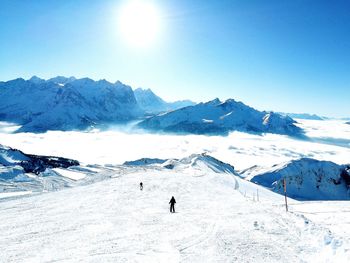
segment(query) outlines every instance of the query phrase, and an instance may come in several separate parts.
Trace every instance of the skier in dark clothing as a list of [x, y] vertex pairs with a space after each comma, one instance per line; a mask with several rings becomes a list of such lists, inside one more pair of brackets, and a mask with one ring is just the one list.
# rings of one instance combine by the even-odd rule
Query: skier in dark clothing
[[143, 184], [144, 183], [140, 182], [140, 189], [142, 192], [143, 188]]
[[176, 202], [175, 198], [174, 197], [173, 195], [169, 203], [170, 205], [170, 211], [171, 213], [175, 213], [175, 209], [174, 206]]

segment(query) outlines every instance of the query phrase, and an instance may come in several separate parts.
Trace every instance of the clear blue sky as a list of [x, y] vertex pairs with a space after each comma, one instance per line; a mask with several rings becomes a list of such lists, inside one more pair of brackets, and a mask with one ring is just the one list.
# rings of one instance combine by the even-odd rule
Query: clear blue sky
[[162, 30], [152, 46], [145, 48], [129, 47], [118, 33], [117, 11], [128, 1], [108, 0], [35, 0], [0, 0], [0, 81], [21, 77], [28, 78], [34, 75], [44, 78], [60, 75], [112, 80], [119, 80], [134, 87], [151, 88], [156, 93], [167, 100], [186, 99], [205, 101], [218, 97], [222, 99], [234, 98], [258, 109], [292, 112], [306, 112], [337, 117], [350, 116], [350, 1], [294, 0], [287, 1], [235, 0], [222, 1], [182, 0], [152, 0], [161, 15]]

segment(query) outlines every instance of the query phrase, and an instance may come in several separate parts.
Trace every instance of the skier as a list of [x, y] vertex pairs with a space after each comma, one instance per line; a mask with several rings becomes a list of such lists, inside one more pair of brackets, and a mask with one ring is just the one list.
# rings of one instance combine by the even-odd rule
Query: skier
[[170, 205], [170, 211], [171, 213], [175, 213], [175, 209], [174, 206], [176, 202], [175, 198], [174, 197], [173, 195], [169, 203]]
[[140, 189], [142, 192], [143, 188], [143, 184], [144, 183], [140, 182]]

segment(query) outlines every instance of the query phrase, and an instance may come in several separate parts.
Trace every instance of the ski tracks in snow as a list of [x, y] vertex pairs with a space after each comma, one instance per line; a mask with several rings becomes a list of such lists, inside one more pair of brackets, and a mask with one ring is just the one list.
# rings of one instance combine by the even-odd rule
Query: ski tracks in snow
[[[341, 242], [323, 227], [313, 223], [304, 216], [293, 213], [285, 213], [283, 206], [273, 206], [271, 201], [254, 202], [241, 195], [236, 186], [237, 182], [230, 174], [208, 173], [201, 177], [192, 176], [188, 172], [153, 169], [143, 169], [133, 168], [129, 170], [111, 168], [111, 171], [102, 175], [103, 181], [57, 192], [34, 196], [0, 203], [0, 254], [1, 262], [165, 262], [262, 262], [329, 262], [341, 246]], [[175, 214], [170, 214], [168, 202], [173, 194], [177, 202]], [[144, 182], [144, 191], [139, 190], [140, 181]]]

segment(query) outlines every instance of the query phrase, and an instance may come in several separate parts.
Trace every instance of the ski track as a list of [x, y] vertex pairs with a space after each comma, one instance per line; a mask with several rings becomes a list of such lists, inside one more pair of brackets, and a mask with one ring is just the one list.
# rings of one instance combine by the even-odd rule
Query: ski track
[[[272, 193], [276, 199], [269, 199], [261, 188], [260, 195], [261, 202], [254, 202], [250, 197], [246, 197], [240, 193], [247, 190], [256, 191], [257, 186], [248, 183], [242, 184], [230, 174], [205, 173], [196, 170], [174, 171], [135, 167], [127, 169], [110, 169], [100, 176], [101, 181], [60, 191], [0, 202], [0, 262], [265, 262], [330, 262], [339, 255], [339, 260], [350, 260], [348, 253], [348, 240], [337, 239], [329, 229], [312, 221], [298, 210], [300, 202], [291, 205], [293, 211], [289, 213], [284, 212], [283, 198]], [[176, 199], [176, 214], [169, 213], [169, 200], [173, 194]], [[144, 184], [144, 190], [140, 191], [138, 186], [141, 180]], [[346, 254], [338, 254], [341, 250]]]

